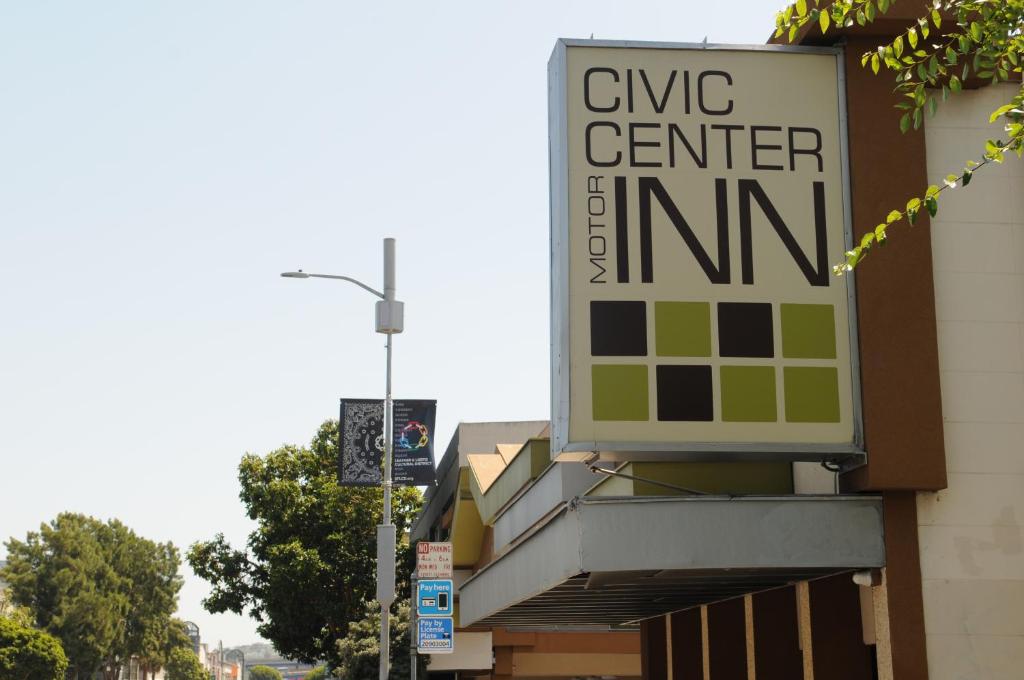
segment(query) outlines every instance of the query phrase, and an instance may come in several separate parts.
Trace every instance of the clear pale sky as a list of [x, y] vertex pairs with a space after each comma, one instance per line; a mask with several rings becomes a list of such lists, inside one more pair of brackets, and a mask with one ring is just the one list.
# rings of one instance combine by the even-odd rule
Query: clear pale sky
[[[378, 397], [384, 390], [383, 336], [373, 333], [373, 297], [344, 283], [279, 279], [283, 270], [344, 273], [379, 286], [382, 237], [398, 239], [398, 296], [406, 302], [406, 330], [395, 342], [395, 394], [403, 398], [436, 398], [441, 449], [459, 420], [543, 419], [548, 415], [548, 204], [546, 63], [556, 37], [763, 43], [782, 0], [363, 3], [335, 1], [36, 1], [0, 3], [0, 539], [19, 537], [65, 510], [120, 519], [146, 537], [186, 546], [222, 531], [237, 546], [251, 528], [238, 499], [236, 468], [240, 455], [308, 441], [320, 422], [337, 416], [338, 397]], [[203, 612], [205, 585], [185, 567], [179, 615], [199, 624], [204, 640], [234, 645], [257, 640], [251, 619]]]

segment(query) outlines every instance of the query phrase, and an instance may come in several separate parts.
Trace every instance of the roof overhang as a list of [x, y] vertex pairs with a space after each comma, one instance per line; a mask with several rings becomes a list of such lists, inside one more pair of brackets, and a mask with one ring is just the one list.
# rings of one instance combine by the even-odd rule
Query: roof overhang
[[462, 626], [535, 625], [618, 625], [685, 608], [829, 574], [884, 566], [884, 549], [881, 498], [869, 496], [790, 496], [732, 497], [693, 496], [683, 497], [580, 498], [569, 501], [500, 557], [465, 582], [460, 589], [460, 619]]

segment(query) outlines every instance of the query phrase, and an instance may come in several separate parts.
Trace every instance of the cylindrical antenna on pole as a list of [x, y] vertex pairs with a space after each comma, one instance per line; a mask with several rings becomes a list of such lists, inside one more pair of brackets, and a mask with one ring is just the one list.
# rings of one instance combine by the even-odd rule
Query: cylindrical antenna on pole
[[384, 295], [385, 299], [390, 301], [395, 299], [396, 280], [395, 273], [395, 238], [384, 238], [384, 260], [383, 264], [384, 274]]

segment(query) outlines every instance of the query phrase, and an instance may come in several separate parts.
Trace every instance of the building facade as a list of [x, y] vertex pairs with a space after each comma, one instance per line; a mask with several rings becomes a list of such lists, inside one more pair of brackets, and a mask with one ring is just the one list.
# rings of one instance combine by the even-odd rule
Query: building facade
[[[855, 367], [864, 456], [820, 464], [798, 456], [701, 457], [686, 448], [626, 452], [581, 446], [570, 455], [542, 424], [461, 425], [439, 469], [439, 485], [428, 497], [412, 539], [452, 540], [457, 558], [457, 624], [474, 660], [456, 654], [430, 667], [454, 677], [602, 677], [689, 680], [1012, 680], [1024, 669], [1024, 471], [1020, 447], [1024, 422], [1024, 164], [1013, 158], [977, 177], [971, 187], [944, 192], [936, 219], [919, 218], [914, 228], [894, 228], [891, 247], [874, 250], [855, 276]], [[859, 56], [904, 31], [917, 8], [899, 6], [869, 25], [845, 29], [828, 40], [841, 40], [841, 113], [848, 136], [844, 150], [854, 240], [896, 207], [982, 154], [986, 139], [1000, 137], [1000, 124], [987, 125], [988, 114], [1013, 96], [1020, 84], [984, 86], [977, 82], [942, 106], [920, 134], [900, 134], [891, 81], [861, 68]], [[600, 401], [594, 370], [593, 419], [612, 403], [625, 421], [646, 419], [648, 391], [621, 379]], [[610, 65], [592, 69], [608, 87], [626, 82]], [[606, 112], [618, 104], [606, 89], [590, 110]], [[657, 110], [657, 87], [637, 69]], [[621, 399], [619, 388], [638, 395], [635, 410]], [[698, 420], [701, 405], [688, 402], [679, 407]], [[631, 354], [629, 342], [614, 340], [615, 354]], [[573, 654], [589, 657], [598, 667], [574, 664]], [[800, 38], [805, 46], [823, 40], [816, 31]], [[605, 122], [609, 136], [626, 126]], [[651, 388], [651, 404], [665, 396]], [[630, 323], [621, 315], [609, 327]]]

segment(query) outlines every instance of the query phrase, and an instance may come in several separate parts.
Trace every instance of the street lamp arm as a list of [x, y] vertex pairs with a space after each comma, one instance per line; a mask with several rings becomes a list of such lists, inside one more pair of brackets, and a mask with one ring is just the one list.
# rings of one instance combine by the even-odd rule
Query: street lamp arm
[[318, 278], [340, 280], [349, 282], [358, 286], [378, 297], [385, 300], [384, 294], [354, 278], [338, 275], [313, 274], [304, 272], [300, 270], [296, 272], [285, 272], [280, 275], [286, 278]]

